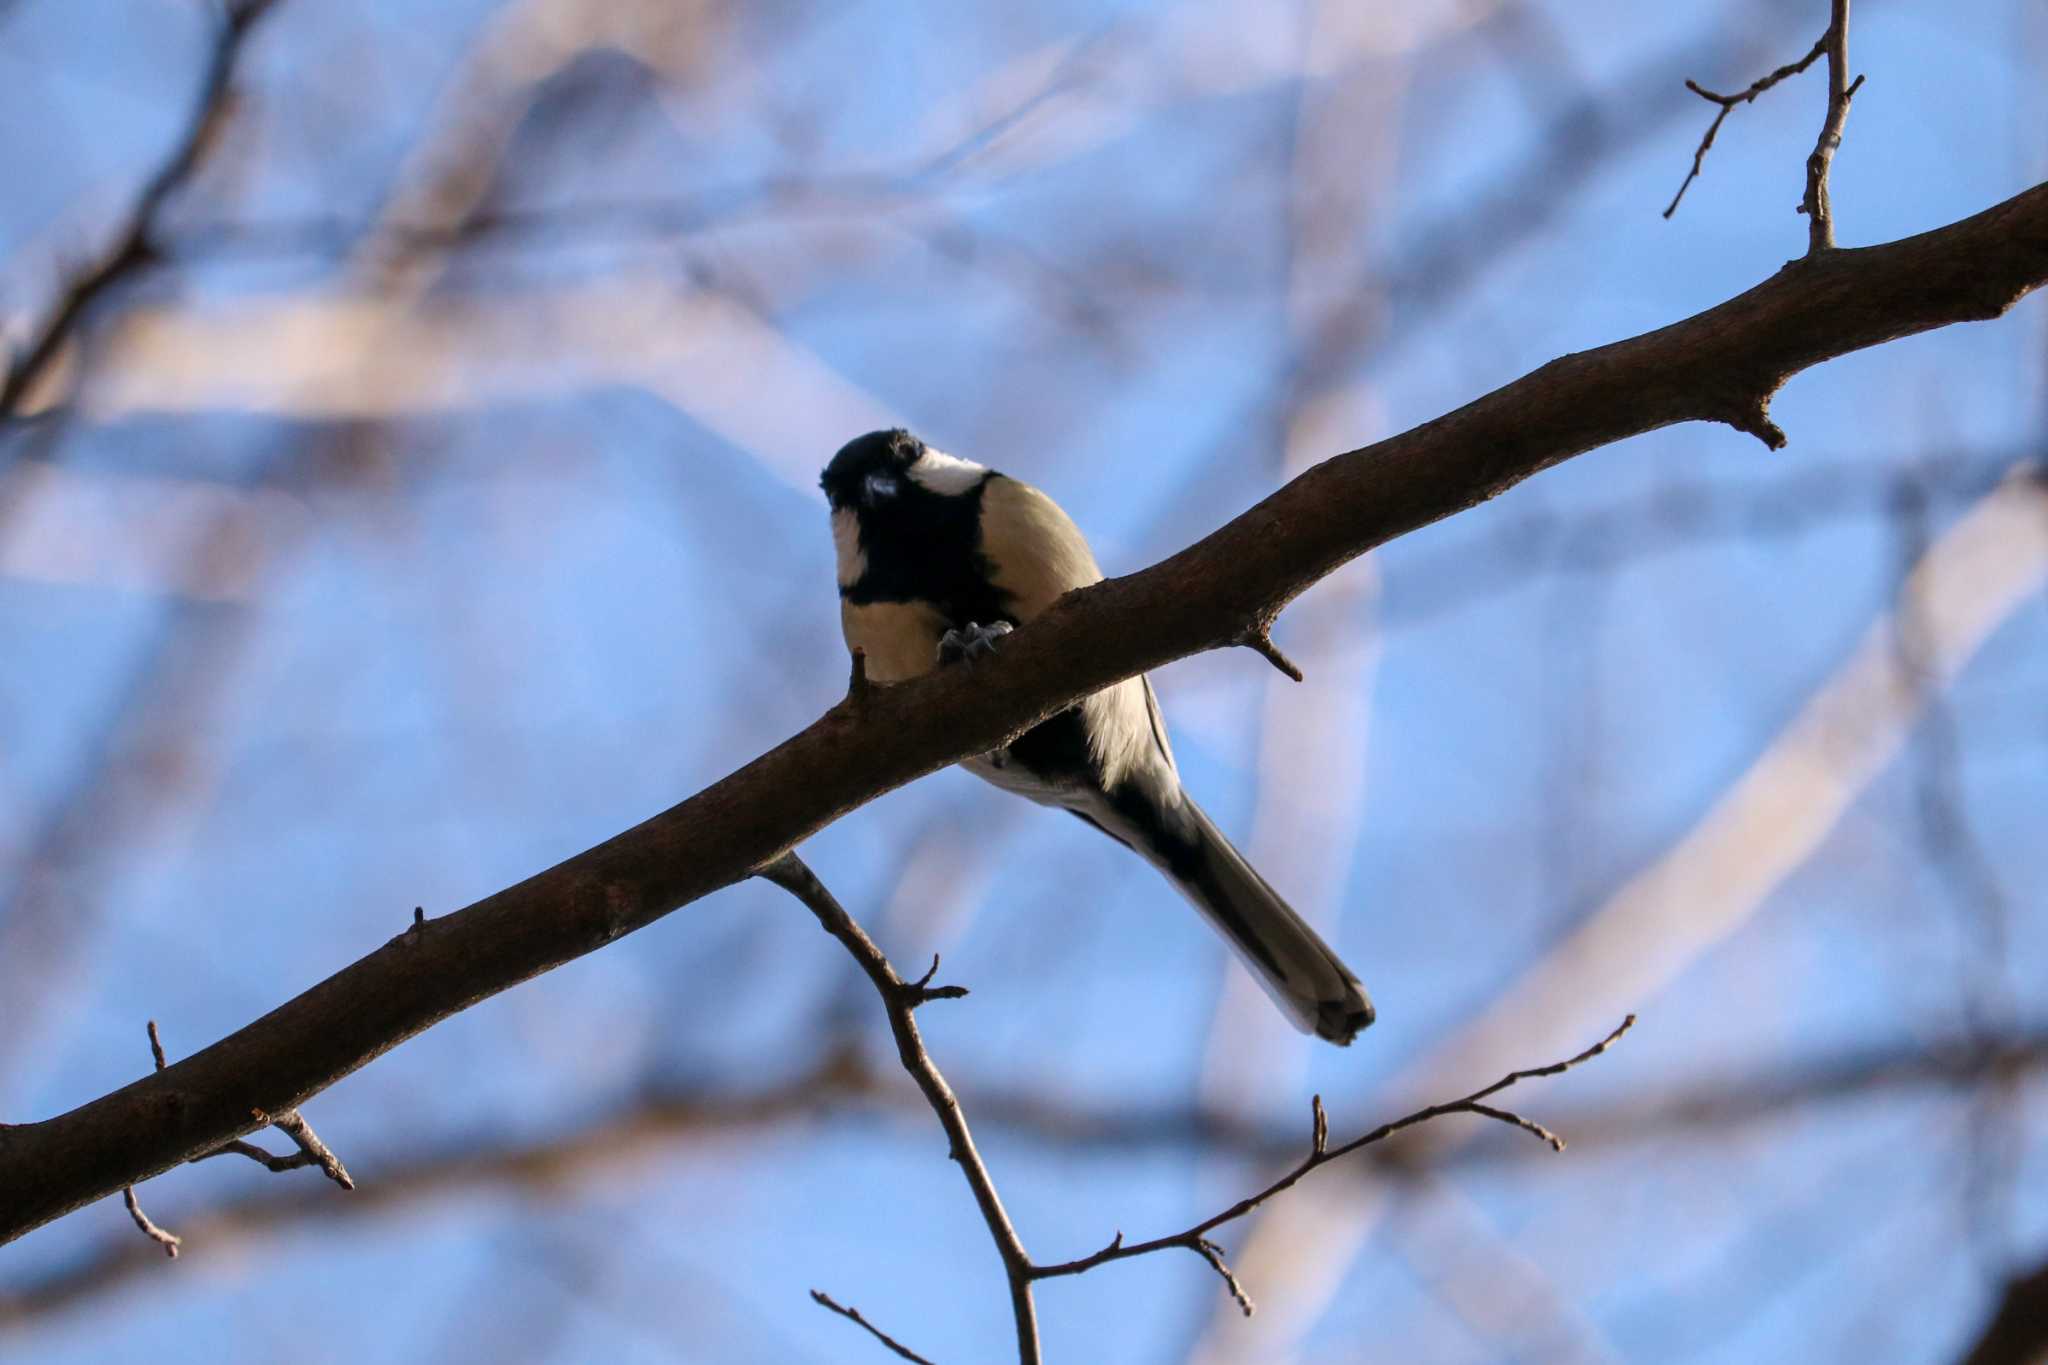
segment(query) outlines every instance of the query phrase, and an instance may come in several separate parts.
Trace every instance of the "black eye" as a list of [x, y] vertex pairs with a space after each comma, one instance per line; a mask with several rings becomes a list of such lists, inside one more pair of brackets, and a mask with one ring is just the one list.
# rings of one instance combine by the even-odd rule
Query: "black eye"
[[896, 496], [900, 489], [900, 485], [896, 476], [889, 473], [878, 472], [867, 475], [863, 485], [863, 499], [871, 504]]

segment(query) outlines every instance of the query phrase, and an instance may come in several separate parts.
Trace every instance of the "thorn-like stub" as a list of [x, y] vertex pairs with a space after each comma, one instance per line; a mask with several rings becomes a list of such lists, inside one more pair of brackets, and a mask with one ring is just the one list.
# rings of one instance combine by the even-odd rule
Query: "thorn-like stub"
[[846, 701], [850, 709], [857, 714], [864, 708], [870, 697], [872, 685], [868, 676], [865, 651], [855, 646], [851, 652], [850, 676]]
[[1278, 670], [1297, 683], [1304, 681], [1304, 675], [1300, 669], [1273, 641], [1270, 634], [1270, 623], [1262, 622], [1238, 638], [1237, 643], [1258, 653]]
[[1770, 417], [1767, 398], [1749, 398], [1739, 401], [1719, 415], [1718, 419], [1738, 431], [1754, 436], [1772, 450], [1783, 449], [1789, 442], [1784, 431]]

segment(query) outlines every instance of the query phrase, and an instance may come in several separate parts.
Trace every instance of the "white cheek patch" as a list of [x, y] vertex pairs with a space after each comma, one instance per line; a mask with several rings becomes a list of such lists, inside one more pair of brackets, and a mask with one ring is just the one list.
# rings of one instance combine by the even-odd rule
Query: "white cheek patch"
[[848, 508], [832, 512], [832, 530], [837, 562], [837, 582], [843, 587], [856, 583], [866, 571], [866, 557], [860, 546], [858, 521], [855, 513]]
[[989, 473], [987, 467], [927, 447], [923, 454], [908, 470], [908, 477], [927, 490], [940, 495], [955, 496], [968, 492]]

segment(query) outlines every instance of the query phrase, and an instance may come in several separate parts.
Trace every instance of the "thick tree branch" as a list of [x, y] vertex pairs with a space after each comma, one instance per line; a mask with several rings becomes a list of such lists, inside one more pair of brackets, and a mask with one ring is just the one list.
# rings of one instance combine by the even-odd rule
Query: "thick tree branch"
[[0, 1240], [5, 1240], [259, 1127], [250, 1112], [283, 1113], [420, 1031], [487, 996], [604, 945], [763, 867], [800, 840], [886, 790], [1001, 742], [1100, 686], [1190, 654], [1234, 643], [1325, 574], [1385, 541], [1479, 503], [1577, 453], [1683, 421], [1722, 421], [1780, 446], [1766, 403], [1788, 377], [1823, 360], [1952, 323], [1997, 317], [2048, 278], [2048, 184], [1957, 223], [1890, 244], [1809, 255], [1727, 303], [1651, 333], [1558, 360], [1429, 424], [1318, 465], [1204, 540], [1150, 569], [1076, 592], [1012, 636], [993, 665], [968, 673], [948, 669], [900, 686], [871, 688], [857, 718], [846, 705], [692, 798], [590, 850], [456, 913], [425, 922], [226, 1039], [156, 1074], [50, 1120], [0, 1129]]

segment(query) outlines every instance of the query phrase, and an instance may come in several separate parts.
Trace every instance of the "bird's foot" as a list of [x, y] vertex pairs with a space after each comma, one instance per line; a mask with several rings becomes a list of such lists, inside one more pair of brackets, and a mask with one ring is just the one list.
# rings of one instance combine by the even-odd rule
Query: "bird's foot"
[[937, 661], [942, 665], [964, 662], [972, 663], [993, 653], [997, 641], [1012, 631], [1012, 626], [1005, 622], [997, 621], [986, 625], [970, 622], [963, 627], [949, 629], [942, 637], [937, 647]]

